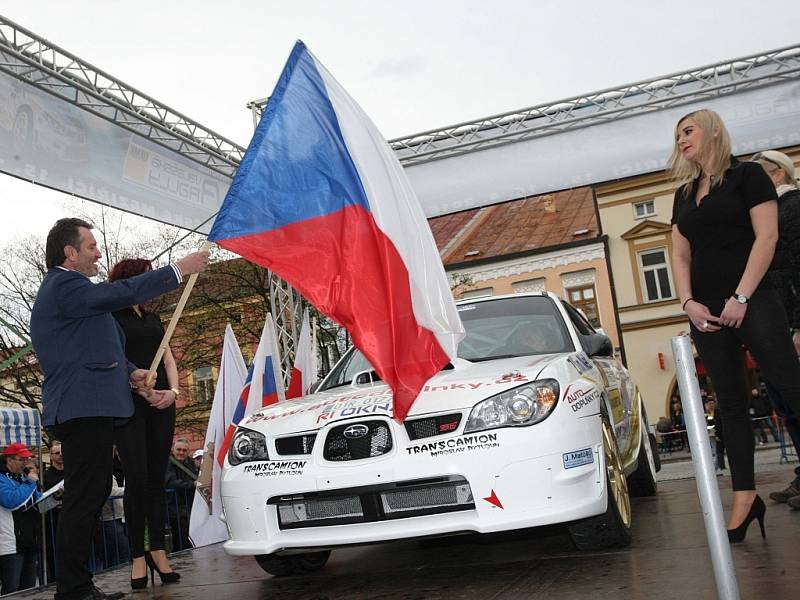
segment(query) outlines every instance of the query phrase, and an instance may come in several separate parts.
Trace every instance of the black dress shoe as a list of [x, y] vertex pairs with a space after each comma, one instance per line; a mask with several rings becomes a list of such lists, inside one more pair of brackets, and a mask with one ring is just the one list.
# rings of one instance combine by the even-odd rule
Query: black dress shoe
[[793, 481], [788, 487], [782, 490], [769, 493], [769, 498], [776, 502], [786, 503], [789, 499], [796, 496], [800, 496], [800, 488]]
[[120, 592], [105, 593], [98, 588], [93, 586], [92, 590], [86, 593], [80, 600], [119, 600], [124, 598], [125, 594]]

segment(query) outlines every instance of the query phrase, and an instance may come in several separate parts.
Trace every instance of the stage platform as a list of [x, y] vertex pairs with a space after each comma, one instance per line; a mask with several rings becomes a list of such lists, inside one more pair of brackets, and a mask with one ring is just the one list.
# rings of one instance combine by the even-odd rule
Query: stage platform
[[[229, 557], [220, 546], [205, 547], [173, 556], [173, 565], [183, 576], [181, 584], [150, 587], [143, 591], [130, 592], [128, 567], [97, 575], [96, 584], [105, 591], [125, 591], [132, 600], [254, 600], [258, 599], [303, 600], [400, 599], [404, 600], [509, 599], [518, 600], [605, 599], [689, 600], [717, 598], [694, 479], [661, 482], [658, 497], [634, 500], [634, 540], [630, 549], [585, 553], [573, 550], [567, 537], [558, 527], [487, 536], [462, 536], [443, 539], [389, 543], [375, 546], [335, 550], [325, 570], [311, 576], [274, 578], [262, 572], [251, 557]], [[765, 541], [754, 523], [745, 542], [732, 547], [742, 599], [777, 600], [796, 598], [800, 585], [800, 557], [798, 551], [800, 512], [768, 501]], [[793, 477], [790, 465], [778, 471], [758, 475], [761, 494], [783, 487]], [[52, 587], [15, 594], [17, 598], [34, 599], [53, 598]], [[729, 478], [719, 479], [724, 503], [728, 509], [731, 497]]]

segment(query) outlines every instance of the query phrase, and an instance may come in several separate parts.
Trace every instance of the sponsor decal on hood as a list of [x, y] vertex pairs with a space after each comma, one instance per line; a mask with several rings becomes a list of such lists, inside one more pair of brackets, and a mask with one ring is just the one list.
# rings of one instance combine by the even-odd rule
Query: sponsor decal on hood
[[449, 455], [466, 452], [496, 448], [500, 447], [497, 433], [479, 433], [443, 440], [413, 445], [406, 448], [407, 455], [417, 455], [421, 454], [433, 457]]

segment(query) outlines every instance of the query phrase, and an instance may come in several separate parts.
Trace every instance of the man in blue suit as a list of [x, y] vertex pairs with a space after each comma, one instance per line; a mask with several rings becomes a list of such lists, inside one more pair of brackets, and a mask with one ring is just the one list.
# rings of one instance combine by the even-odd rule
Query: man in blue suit
[[61, 442], [64, 462], [64, 497], [56, 536], [57, 600], [120, 598], [122, 594], [106, 594], [94, 587], [87, 562], [96, 521], [110, 490], [114, 426], [133, 415], [132, 387], [145, 387], [146, 370], [135, 368], [124, 356], [124, 335], [110, 312], [146, 301], [177, 288], [185, 275], [202, 271], [208, 262], [209, 252], [196, 252], [171, 265], [125, 280], [96, 284], [88, 279], [98, 273], [97, 262], [101, 256], [89, 223], [75, 218], [59, 220], [49, 232], [46, 247], [47, 273], [38, 292], [31, 314], [31, 339], [44, 375], [43, 392], [44, 422]]

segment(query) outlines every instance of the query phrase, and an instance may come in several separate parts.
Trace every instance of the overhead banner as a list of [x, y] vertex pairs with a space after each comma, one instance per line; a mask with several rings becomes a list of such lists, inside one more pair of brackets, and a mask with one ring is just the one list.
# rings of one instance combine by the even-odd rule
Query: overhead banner
[[[170, 224], [192, 229], [217, 211], [230, 185], [230, 179], [174, 152], [5, 73], [0, 72], [0, 171], [51, 188]], [[199, 230], [206, 233], [211, 222]]]
[[[406, 173], [428, 218], [533, 195], [616, 180], [663, 170], [672, 147], [673, 130], [679, 116], [698, 108], [712, 108], [721, 114], [732, 136], [735, 155], [800, 144], [800, 82], [791, 80], [778, 84], [590, 126], [406, 167]], [[180, 227], [193, 229], [217, 212], [231, 182], [230, 178], [0, 71], [0, 171], [51, 188]], [[198, 230], [207, 234], [210, 222]]]
[[800, 144], [800, 82], [795, 80], [766, 87], [599, 124], [420, 164], [407, 166], [406, 171], [427, 216], [432, 217], [528, 196], [605, 182], [664, 170], [672, 148], [675, 124], [682, 115], [700, 108], [710, 108], [720, 113], [732, 137], [734, 155], [746, 154], [772, 148], [780, 148]]

